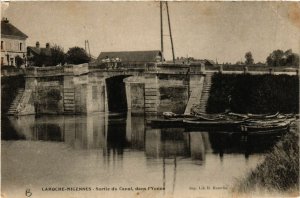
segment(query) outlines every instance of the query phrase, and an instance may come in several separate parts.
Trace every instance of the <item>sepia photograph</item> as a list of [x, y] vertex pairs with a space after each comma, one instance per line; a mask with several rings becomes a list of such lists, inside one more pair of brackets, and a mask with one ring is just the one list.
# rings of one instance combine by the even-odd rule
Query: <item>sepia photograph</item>
[[217, 1], [1, 1], [1, 198], [160, 198], [299, 197], [299, 66], [300, 44], [300, 2], [266, 1]]

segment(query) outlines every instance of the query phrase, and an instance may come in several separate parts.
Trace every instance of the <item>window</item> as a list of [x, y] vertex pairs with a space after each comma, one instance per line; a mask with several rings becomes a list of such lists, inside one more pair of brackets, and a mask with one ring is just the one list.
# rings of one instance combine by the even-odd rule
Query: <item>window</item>
[[11, 66], [15, 65], [14, 64], [14, 58], [10, 58]]
[[4, 57], [1, 57], [1, 65], [4, 65]]
[[20, 43], [19, 46], [20, 51], [22, 51], [22, 43]]
[[2, 45], [4, 45], [4, 41], [1, 41], [1, 50], [2, 50], [4, 46]]

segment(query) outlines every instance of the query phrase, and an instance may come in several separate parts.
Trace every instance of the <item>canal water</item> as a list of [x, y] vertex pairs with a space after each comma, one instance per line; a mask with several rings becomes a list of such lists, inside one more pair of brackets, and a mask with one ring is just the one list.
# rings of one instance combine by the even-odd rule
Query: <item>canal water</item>
[[2, 118], [1, 148], [2, 170], [2, 193], [8, 197], [24, 197], [26, 191], [32, 193], [32, 197], [151, 197], [203, 197], [215, 195], [219, 197], [226, 197], [230, 191], [230, 187], [263, 160], [265, 154], [279, 137], [268, 138], [264, 137], [247, 138], [229, 133], [210, 131], [199, 131], [187, 132], [183, 129], [174, 128], [162, 129], [153, 129], [147, 126], [144, 115], [133, 115], [129, 112], [122, 114], [108, 114], [98, 113], [86, 116], [44, 116], [40, 117], [30, 116]]

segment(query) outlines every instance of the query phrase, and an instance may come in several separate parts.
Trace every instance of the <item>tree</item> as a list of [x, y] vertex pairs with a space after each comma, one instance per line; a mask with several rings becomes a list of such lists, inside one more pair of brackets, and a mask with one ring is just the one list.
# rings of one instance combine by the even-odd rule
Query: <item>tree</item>
[[236, 65], [242, 65], [245, 64], [241, 61], [238, 61], [237, 60]]
[[54, 66], [65, 63], [65, 54], [63, 48], [58, 45], [54, 44], [52, 45], [54, 46], [49, 49], [51, 50], [43, 48], [39, 54], [35, 54], [34, 56], [29, 58], [29, 61], [32, 62], [32, 65], [41, 67], [42, 66]]
[[278, 49], [279, 50], [274, 50], [267, 58], [267, 64], [270, 66], [281, 66], [279, 65], [283, 64], [282, 58], [283, 60], [284, 53], [283, 51]]
[[24, 65], [24, 59], [22, 58], [18, 55], [15, 57], [15, 62], [17, 67], [20, 68], [23, 63]]
[[28, 58], [28, 60], [31, 64], [29, 65], [36, 66], [40, 67], [44, 65], [45, 65], [47, 59], [46, 55], [42, 52], [39, 54], [37, 54], [33, 56]]
[[74, 47], [70, 48], [66, 54], [66, 59], [67, 63], [73, 64], [77, 64], [88, 63], [90, 60], [90, 58], [84, 49], [79, 47]]
[[54, 44], [52, 48], [51, 46], [51, 56], [50, 61], [51, 65], [55, 66], [56, 65], [62, 64], [62, 66], [65, 62], [65, 54], [63, 48], [58, 45]]
[[299, 55], [295, 53], [294, 54], [290, 48], [289, 51], [288, 49], [285, 53], [286, 57], [286, 66], [299, 66]]
[[295, 53], [293, 53], [291, 49], [288, 50], [284, 52], [284, 51], [277, 49], [279, 50], [274, 50], [267, 58], [267, 62], [268, 66], [299, 66], [299, 55]]
[[249, 65], [254, 64], [254, 60], [252, 56], [252, 54], [250, 51], [245, 54], [245, 60], [246, 58], [245, 63], [247, 65]]

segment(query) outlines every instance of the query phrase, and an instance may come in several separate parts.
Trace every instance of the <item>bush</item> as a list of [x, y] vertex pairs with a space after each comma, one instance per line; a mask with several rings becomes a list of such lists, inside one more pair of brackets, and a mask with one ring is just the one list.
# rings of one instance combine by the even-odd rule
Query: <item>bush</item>
[[299, 147], [298, 143], [299, 139], [299, 133], [298, 129], [294, 128], [288, 133], [284, 136], [282, 140], [278, 142], [270, 153], [266, 155], [265, 160], [260, 164], [243, 179], [241, 179], [233, 189], [233, 191], [240, 192], [248, 192], [256, 190], [266, 189], [270, 191], [291, 192], [299, 191]]
[[23, 66], [24, 62], [24, 61], [18, 54], [15, 58], [15, 60], [17, 68], [20, 68], [22, 64]]
[[274, 113], [278, 112], [285, 113], [299, 113], [299, 81], [298, 76], [280, 75], [252, 75], [248, 74], [244, 75], [234, 74], [215, 74], [212, 78], [212, 85], [208, 101], [207, 108], [207, 113], [217, 113], [224, 112], [227, 108], [234, 112], [243, 113]]

